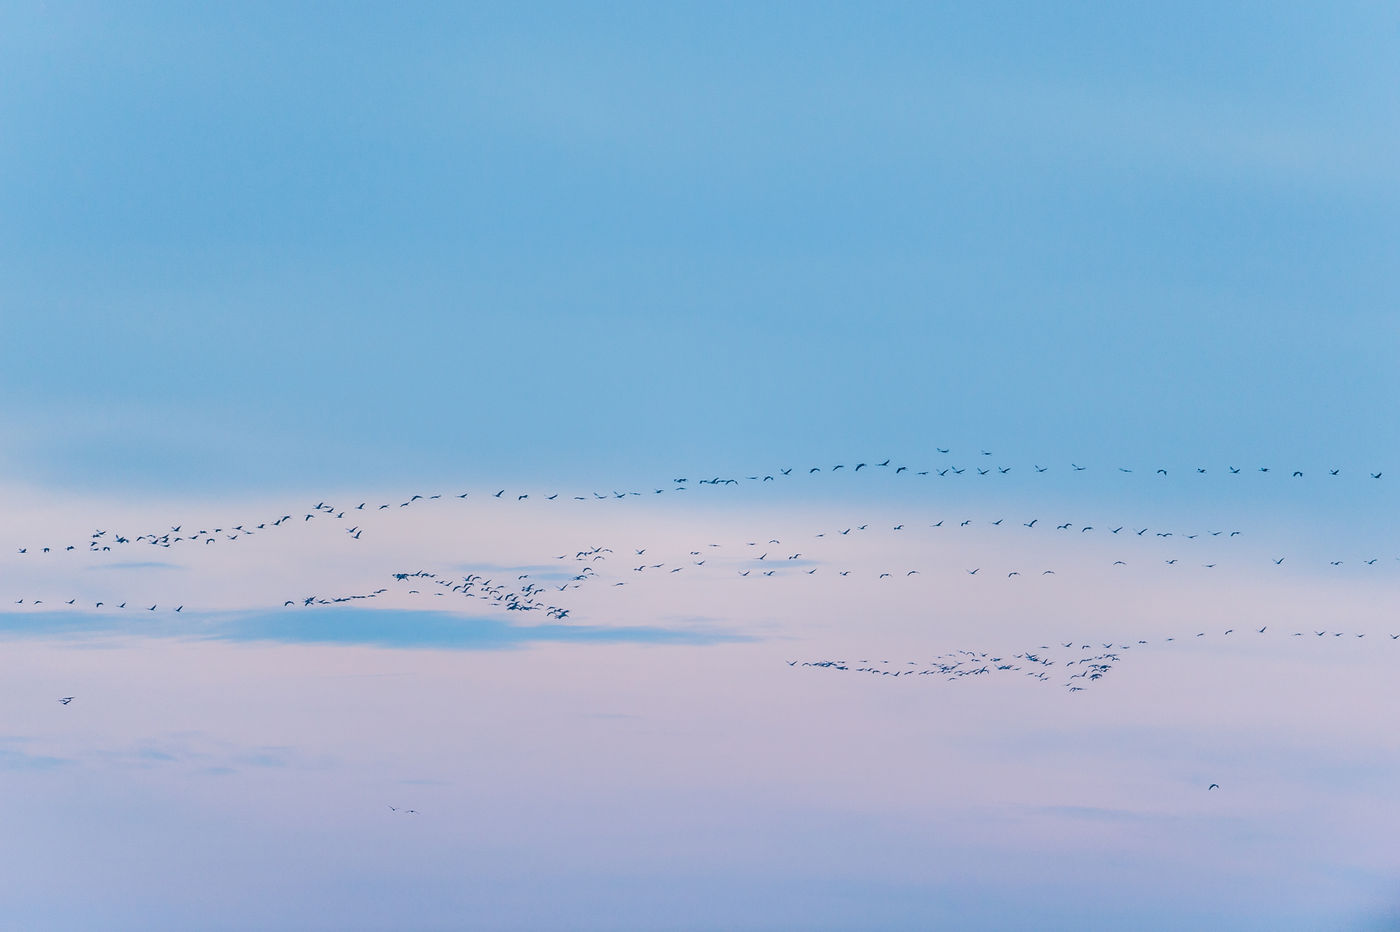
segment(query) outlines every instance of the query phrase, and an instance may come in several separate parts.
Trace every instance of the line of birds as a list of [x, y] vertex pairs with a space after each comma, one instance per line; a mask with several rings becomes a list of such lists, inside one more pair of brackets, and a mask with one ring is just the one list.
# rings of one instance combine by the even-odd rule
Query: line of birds
[[[816, 575], [821, 567], [786, 572], [780, 568], [770, 570], [751, 567], [737, 570], [738, 576], [746, 578], [786, 578], [798, 575]], [[873, 578], [880, 579], [918, 576], [931, 574], [932, 570], [902, 569], [873, 570], [862, 573], [855, 578]], [[1059, 575], [1054, 569], [1026, 570], [1013, 569], [1004, 573], [1006, 579], [1027, 576], [1050, 576]], [[967, 576], [1001, 576], [1001, 570], [985, 571], [983, 566], [961, 569]], [[1163, 566], [1185, 566], [1179, 558], [1171, 558], [1160, 561]], [[1379, 557], [1356, 561], [1359, 565], [1378, 566]], [[1223, 565], [1218, 562], [1200, 563], [1199, 568], [1214, 569]], [[1268, 563], [1275, 566], [1282, 566], [1286, 558], [1269, 558]], [[835, 573], [840, 577], [852, 577], [854, 570], [839, 570]], [[1128, 561], [1115, 560], [1107, 566], [1113, 567], [1128, 566]], [[1345, 561], [1335, 560], [1327, 564], [1333, 567], [1345, 566]], [[670, 572], [680, 572], [679, 567]]]
[[[52, 600], [46, 603], [43, 599], [32, 598], [27, 601], [23, 598], [17, 599], [14, 604], [22, 606], [37, 606], [47, 604], [54, 606], [60, 605], [72, 607], [77, 610], [87, 610], [86, 604], [79, 604], [77, 597], [66, 600]], [[105, 608], [116, 610], [124, 610], [128, 608], [128, 601], [123, 601], [119, 603], [110, 603], [102, 601], [97, 601], [92, 604], [92, 610]], [[184, 603], [164, 610], [173, 613], [181, 613], [184, 609]], [[160, 607], [158, 603], [154, 603], [144, 607], [144, 611], [157, 612]], [[141, 605], [131, 605], [132, 610], [141, 610]]]
[[[372, 513], [450, 498], [466, 501], [473, 493], [466, 491], [454, 494], [413, 494], [396, 505], [386, 502], [374, 506], [367, 500], [352, 506], [338, 506], [322, 501], [302, 512], [287, 513], [262, 521], [183, 532], [184, 523], [172, 525], [167, 529], [132, 535], [101, 529], [95, 530], [85, 543], [41, 546], [26, 545], [16, 548], [20, 554], [63, 553], [84, 550], [91, 552], [111, 552], [114, 546], [145, 544], [163, 548], [192, 543], [212, 544], [223, 540], [234, 541], [292, 523], [304, 523], [321, 516], [357, 522], [342, 529], [353, 539], [360, 539], [364, 528], [357, 514]], [[670, 488], [654, 488], [650, 494], [681, 492], [702, 486], [732, 486], [747, 482], [771, 482], [794, 475], [811, 475], [823, 472], [823, 466], [810, 466], [804, 472], [787, 466], [772, 473], [758, 473], [735, 477], [700, 478], [692, 485], [688, 477], [677, 477]], [[548, 495], [500, 489], [493, 493], [478, 494], [479, 498], [522, 501], [527, 499], [589, 501], [612, 500], [643, 496], [642, 491], [594, 491], [584, 495], [562, 496], [558, 491]], [[897, 475], [948, 477], [963, 475], [970, 469], [977, 475], [1008, 475], [1014, 466], [947, 466], [940, 468], [917, 469], [900, 464], [889, 471]], [[1238, 475], [1247, 472], [1305, 477], [1302, 469], [1276, 470], [1264, 465], [1247, 470], [1232, 465], [1226, 467], [1227, 474]], [[890, 469], [892, 459], [872, 463], [834, 464], [826, 472]], [[1071, 462], [1071, 472], [1087, 472], [1091, 467]], [[1339, 477], [1344, 471], [1339, 467], [1326, 469], [1327, 476]], [[1377, 481], [1385, 475], [1382, 469], [1364, 473]], [[1032, 463], [1034, 473], [1047, 473], [1052, 468]], [[1207, 475], [1211, 470], [1198, 465], [1192, 475]], [[1133, 467], [1118, 466], [1117, 473], [1134, 473]], [[1154, 474], [1164, 476], [1171, 472], [1165, 467], [1157, 467]], [[948, 449], [938, 448], [939, 454], [948, 454]], [[982, 456], [991, 456], [990, 451], [980, 450]]]
[[[284, 515], [274, 520], [262, 522], [255, 525], [241, 524], [226, 528], [222, 527], [185, 531], [183, 524], [172, 525], [169, 530], [129, 536], [106, 529], [97, 529], [89, 537], [84, 547], [74, 544], [47, 546], [19, 546], [16, 551], [20, 555], [82, 552], [95, 553], [113, 552], [113, 547], [143, 544], [167, 549], [182, 544], [202, 543], [206, 545], [217, 543], [221, 540], [234, 541], [254, 536], [260, 531], [282, 527], [293, 520], [291, 515]], [[302, 522], [334, 514], [329, 511], [324, 515], [321, 510], [329, 508], [322, 503], [304, 516]], [[355, 527], [346, 529], [354, 539], [360, 539], [361, 528]], [[334, 517], [344, 518], [343, 512]]]

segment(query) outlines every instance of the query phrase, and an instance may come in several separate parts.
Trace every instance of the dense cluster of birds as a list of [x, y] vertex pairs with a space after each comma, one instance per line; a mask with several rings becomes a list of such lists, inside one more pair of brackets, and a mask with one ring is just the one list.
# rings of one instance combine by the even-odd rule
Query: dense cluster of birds
[[[566, 619], [570, 611], [538, 597], [545, 593], [545, 588], [533, 582], [528, 582], [518, 588], [508, 583], [498, 583], [480, 574], [472, 573], [459, 577], [444, 577], [428, 570], [418, 570], [413, 572], [394, 573], [394, 579], [402, 583], [414, 579], [437, 586], [440, 591], [433, 593], [440, 598], [454, 594], [491, 603], [506, 611], [544, 611], [547, 616], [559, 620]], [[517, 576], [516, 583], [528, 579], [528, 573]], [[407, 594], [421, 594], [421, 590], [409, 589]], [[587, 575], [579, 575], [574, 580], [585, 580]], [[561, 591], [568, 587], [567, 583], [556, 588]], [[326, 604], [325, 600], [317, 600], [317, 604]], [[304, 600], [303, 605], [312, 603]]]
[[[1281, 631], [1269, 624], [1255, 629], [1228, 628], [1220, 632], [1199, 631], [1193, 635], [1161, 637], [1118, 642], [1078, 642], [1070, 640], [1005, 655], [999, 655], [984, 651], [963, 649], [939, 655], [928, 661], [909, 661], [893, 664], [889, 661], [830, 659], [810, 661], [788, 660], [787, 667], [830, 671], [862, 673], [885, 677], [934, 677], [946, 682], [956, 682], [964, 679], [1021, 674], [1043, 683], [1061, 686], [1071, 692], [1080, 692], [1105, 678], [1129, 651], [1206, 639], [1221, 639], [1233, 636], [1283, 636], [1306, 639], [1365, 639], [1368, 633], [1331, 630]], [[1400, 633], [1390, 633], [1377, 639], [1400, 647]], [[1055, 651], [1071, 651], [1068, 656]]]
[[[949, 682], [999, 674], [1020, 673], [1042, 682], [1050, 682], [1052, 678], [1049, 668], [1058, 665], [1046, 655], [1028, 651], [1015, 653], [1007, 657], [994, 655], [986, 651], [964, 649], [940, 655], [929, 661], [909, 661], [902, 665], [891, 666], [889, 660], [873, 661], [868, 659], [851, 662], [843, 660], [787, 661], [788, 667], [798, 666], [844, 672], [853, 672], [895, 677], [935, 676]], [[1072, 691], [1081, 691], [1085, 687], [1078, 682], [1098, 681], [1108, 674], [1121, 657], [1112, 643], [1103, 644], [1104, 652], [1059, 661], [1060, 670], [1067, 673], [1066, 686]], [[1093, 645], [1083, 644], [1083, 650], [1093, 650]]]

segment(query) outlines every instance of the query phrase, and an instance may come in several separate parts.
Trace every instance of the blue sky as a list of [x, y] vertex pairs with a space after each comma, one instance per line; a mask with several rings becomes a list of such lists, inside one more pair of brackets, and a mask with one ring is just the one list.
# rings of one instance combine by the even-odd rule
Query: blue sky
[[1380, 7], [1177, 6], [1161, 11], [1075, 6], [668, 5], [415, 7], [410, 13], [371, 5], [106, 6], [29, 3], [9, 7], [1, 31], [0, 239], [8, 259], [0, 283], [7, 335], [0, 355], [7, 472], [32, 481], [101, 489], [304, 488], [329, 479], [454, 479], [479, 475], [651, 475], [812, 457], [931, 454], [933, 445], [1012, 447], [1029, 459], [1331, 456], [1361, 465], [1395, 458], [1396, 236], [1395, 14]]

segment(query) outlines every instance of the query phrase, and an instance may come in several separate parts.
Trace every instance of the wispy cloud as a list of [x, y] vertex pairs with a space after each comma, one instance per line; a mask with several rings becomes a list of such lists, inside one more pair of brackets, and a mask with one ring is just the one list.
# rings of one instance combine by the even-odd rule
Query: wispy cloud
[[392, 647], [422, 647], [464, 649], [509, 649], [544, 642], [614, 644], [618, 643], [703, 645], [752, 639], [732, 632], [653, 626], [607, 627], [563, 624], [515, 625], [495, 619], [467, 617], [442, 612], [331, 610], [326, 611], [253, 613], [224, 620], [205, 632], [211, 637], [242, 641], [270, 640], [275, 641], [362, 644]]
[[154, 561], [132, 561], [130, 562], [118, 562], [86, 567], [89, 571], [110, 569], [125, 570], [154, 569], [183, 569], [180, 565], [166, 562]]
[[106, 635], [202, 638], [235, 641], [259, 641], [371, 645], [380, 647], [491, 650], [517, 648], [536, 643], [703, 645], [753, 640], [752, 636], [725, 630], [712, 630], [691, 626], [596, 626], [563, 624], [515, 625], [501, 620], [430, 611], [315, 608], [302, 611], [253, 612], [214, 616], [182, 615], [178, 621], [171, 617], [66, 612], [0, 613], [0, 633], [26, 637], [67, 637], [75, 635]]
[[30, 754], [10, 748], [0, 748], [0, 771], [21, 771], [48, 770], [69, 765], [75, 762], [70, 759], [45, 755]]

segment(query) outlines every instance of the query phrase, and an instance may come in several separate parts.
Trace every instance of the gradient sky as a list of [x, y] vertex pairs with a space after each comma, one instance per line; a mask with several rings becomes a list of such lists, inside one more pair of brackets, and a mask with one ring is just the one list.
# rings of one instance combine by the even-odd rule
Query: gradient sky
[[913, 458], [937, 443], [1019, 448], [1029, 457], [1395, 457], [1396, 345], [1397, 14], [1383, 5], [1178, 5], [1158, 11], [1078, 5], [801, 5], [420, 6], [241, 4], [211, 11], [184, 6], [12, 3], [0, 24], [0, 230], [6, 334], [0, 362], [10, 474], [102, 489], [314, 486], [336, 477], [355, 480], [659, 470], [884, 450]]
[[[20, 0], [0, 8], [0, 634], [1, 924], [32, 929], [111, 928], [1393, 928], [1400, 911], [1393, 668], [1400, 492], [1400, 275], [1400, 12], [1381, 4], [1178, 4], [1159, 9], [1081, 4], [91, 4]], [[900, 664], [958, 649], [1023, 650], [1056, 639], [1159, 640], [1211, 632], [1197, 644], [1145, 651], [1083, 695], [1023, 682], [908, 686], [783, 663], [874, 654]], [[560, 621], [452, 604], [398, 584], [371, 607], [285, 607], [306, 596], [370, 591], [413, 569], [563, 581], [591, 546], [615, 550]], [[298, 521], [248, 541], [87, 553], [89, 533], [263, 523], [288, 512]], [[740, 575], [769, 539], [804, 555], [765, 585]], [[347, 520], [300, 518], [318, 501], [393, 503]], [[631, 575], [634, 549], [686, 572]], [[163, 607], [137, 620], [110, 607], [125, 599]], [[1346, 637], [1301, 643], [1291, 632], [1316, 626]], [[1137, 541], [1106, 536], [1117, 525], [1155, 529]], [[1227, 642], [1224, 629], [1273, 632]]]

